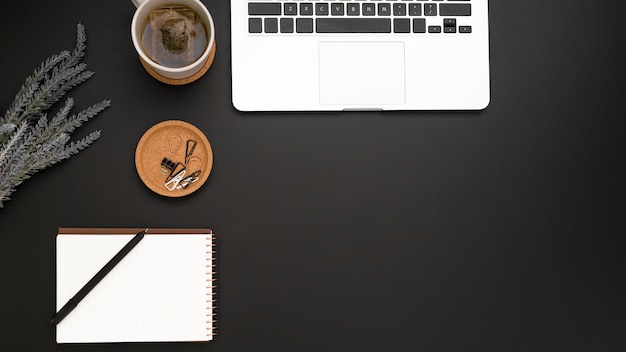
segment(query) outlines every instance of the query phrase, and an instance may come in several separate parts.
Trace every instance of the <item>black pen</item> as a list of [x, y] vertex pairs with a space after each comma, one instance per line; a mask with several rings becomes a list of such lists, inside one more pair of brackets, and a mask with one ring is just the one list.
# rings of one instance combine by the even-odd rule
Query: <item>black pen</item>
[[63, 320], [78, 304], [121, 260], [143, 239], [144, 235], [148, 230], [148, 227], [146, 229], [138, 233], [103, 267], [59, 310], [51, 319], [51, 324], [57, 324]]

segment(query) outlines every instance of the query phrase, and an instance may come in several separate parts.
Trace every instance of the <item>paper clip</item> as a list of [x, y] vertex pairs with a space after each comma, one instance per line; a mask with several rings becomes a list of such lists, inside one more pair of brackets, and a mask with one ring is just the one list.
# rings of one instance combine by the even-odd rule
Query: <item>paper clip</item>
[[185, 163], [187, 163], [189, 158], [190, 158], [196, 148], [197, 142], [194, 140], [189, 139], [186, 143], [185, 159]]
[[198, 156], [194, 155], [188, 158], [185, 165], [189, 172], [193, 172], [201, 170], [203, 165], [202, 159]]
[[167, 141], [167, 145], [169, 153], [171, 156], [175, 156], [176, 153], [182, 142], [183, 138], [183, 136], [178, 132], [172, 132], [168, 137]]

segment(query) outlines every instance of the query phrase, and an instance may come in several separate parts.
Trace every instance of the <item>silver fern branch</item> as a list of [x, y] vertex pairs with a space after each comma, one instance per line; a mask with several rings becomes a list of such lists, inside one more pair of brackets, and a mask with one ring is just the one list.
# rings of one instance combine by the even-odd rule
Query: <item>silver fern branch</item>
[[7, 159], [10, 159], [11, 155], [14, 153], [14, 149], [19, 148], [19, 142], [25, 133], [28, 127], [28, 122], [23, 122], [13, 134], [9, 140], [0, 150], [0, 167], [1, 167], [7, 164]]
[[48, 58], [27, 77], [4, 116], [0, 120], [0, 209], [22, 182], [38, 172], [78, 153], [90, 145], [100, 137], [101, 131], [95, 131], [76, 141], [71, 141], [71, 133], [83, 124], [110, 106], [110, 100], [104, 100], [85, 109], [76, 114], [70, 115], [75, 100], [68, 98], [50, 121], [47, 116], [48, 110], [57, 102], [63, 98], [68, 91], [92, 77], [94, 73], [87, 70], [86, 64], [80, 62], [86, 50], [86, 33], [80, 22], [77, 26], [77, 39], [75, 48], [71, 51], [63, 51]]
[[[75, 48], [72, 52], [65, 50], [46, 59], [25, 81], [15, 98], [14, 102], [0, 121], [0, 125], [7, 123], [17, 124], [26, 119], [39, 117], [40, 112], [49, 108], [56, 102], [70, 89], [83, 82], [93, 76], [93, 72], [86, 71], [86, 64], [78, 62], [84, 55], [86, 47], [86, 33], [83, 25], [79, 23], [77, 27], [77, 39]], [[1, 138], [0, 142], [5, 142]]]
[[27, 77], [18, 94], [17, 94], [13, 103], [5, 115], [0, 121], [2, 124], [19, 122], [20, 113], [23, 112], [26, 106], [32, 97], [39, 88], [40, 84], [39, 82], [45, 78], [45, 75], [61, 62], [69, 57], [70, 55], [69, 51], [62, 51], [62, 52], [47, 59], [35, 70], [31, 76]]

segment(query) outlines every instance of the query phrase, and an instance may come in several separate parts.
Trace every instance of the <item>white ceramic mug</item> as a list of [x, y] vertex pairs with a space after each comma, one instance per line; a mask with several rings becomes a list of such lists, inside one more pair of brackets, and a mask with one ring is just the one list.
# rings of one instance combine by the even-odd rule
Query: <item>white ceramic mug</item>
[[[173, 81], [180, 80], [185, 80], [199, 74], [201, 70], [206, 69], [212, 63], [215, 47], [215, 30], [213, 20], [210, 13], [201, 1], [197, 0], [132, 0], [133, 4], [137, 7], [132, 20], [131, 29], [131, 35], [134, 46], [145, 66], [146, 65], [164, 79]], [[169, 67], [159, 64], [150, 58], [143, 47], [141, 38], [143, 26], [152, 11], [159, 8], [173, 5], [180, 5], [188, 7], [195, 11], [206, 26], [207, 34], [207, 47], [198, 59], [190, 64], [182, 67]]]

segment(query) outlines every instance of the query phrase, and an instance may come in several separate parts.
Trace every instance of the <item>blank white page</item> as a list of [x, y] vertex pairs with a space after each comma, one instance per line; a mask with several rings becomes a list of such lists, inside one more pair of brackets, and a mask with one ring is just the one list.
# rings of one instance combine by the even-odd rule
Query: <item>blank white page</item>
[[[120, 342], [199, 341], [212, 340], [212, 282], [211, 234], [147, 234], [137, 245], [78, 305], [69, 315], [57, 325], [57, 343]], [[58, 234], [57, 239], [57, 311], [135, 235]]]

